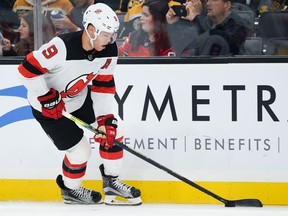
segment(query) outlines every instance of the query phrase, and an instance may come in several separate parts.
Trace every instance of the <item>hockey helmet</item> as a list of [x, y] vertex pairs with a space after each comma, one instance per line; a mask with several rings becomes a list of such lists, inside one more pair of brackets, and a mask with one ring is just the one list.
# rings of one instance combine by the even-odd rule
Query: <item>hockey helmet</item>
[[116, 14], [110, 7], [103, 3], [99, 3], [91, 5], [90, 5], [84, 13], [83, 18], [83, 25], [86, 32], [89, 25], [90, 24], [92, 24], [95, 28], [95, 37], [91, 40], [94, 40], [99, 36], [101, 32], [104, 32], [113, 33], [113, 37], [111, 37], [111, 43], [115, 42], [115, 41], [117, 37], [117, 32], [119, 28], [120, 23], [118, 18]]

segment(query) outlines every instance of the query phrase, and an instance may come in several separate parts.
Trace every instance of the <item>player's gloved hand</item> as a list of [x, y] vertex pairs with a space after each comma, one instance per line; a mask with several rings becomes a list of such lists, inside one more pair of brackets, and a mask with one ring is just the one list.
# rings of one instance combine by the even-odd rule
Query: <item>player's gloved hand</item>
[[101, 133], [95, 135], [94, 138], [95, 141], [100, 143], [106, 150], [112, 147], [114, 143], [117, 132], [117, 127], [118, 127], [117, 123], [118, 123], [117, 119], [115, 118], [113, 114], [106, 114], [108, 115], [103, 115], [96, 118], [98, 125], [97, 129], [105, 134], [101, 134]]
[[62, 111], [65, 110], [65, 104], [62, 99], [61, 96], [58, 91], [52, 88], [44, 95], [40, 96], [37, 98], [40, 103], [41, 103], [42, 107], [42, 115], [49, 118], [58, 119], [62, 117]]

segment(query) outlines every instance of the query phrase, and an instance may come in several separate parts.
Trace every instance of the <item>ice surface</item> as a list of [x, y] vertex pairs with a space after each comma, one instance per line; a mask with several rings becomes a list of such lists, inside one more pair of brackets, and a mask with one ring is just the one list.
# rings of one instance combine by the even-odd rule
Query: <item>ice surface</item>
[[54, 216], [119, 216], [143, 216], [141, 215], [150, 216], [198, 216], [251, 216], [287, 216], [288, 212], [288, 206], [265, 206], [262, 208], [245, 207], [225, 208], [224, 205], [203, 205], [181, 204], [144, 204], [140, 206], [116, 206], [96, 205], [67, 205], [60, 202], [8, 202], [0, 202], [0, 216], [47, 216], [45, 215]]

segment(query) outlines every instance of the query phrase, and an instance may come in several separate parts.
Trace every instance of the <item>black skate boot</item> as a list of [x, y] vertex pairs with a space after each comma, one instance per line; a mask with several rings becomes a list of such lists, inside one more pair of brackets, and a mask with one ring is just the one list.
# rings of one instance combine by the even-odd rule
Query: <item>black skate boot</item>
[[92, 190], [87, 189], [83, 187], [78, 188], [73, 190], [66, 187], [64, 184], [62, 177], [62, 175], [58, 175], [56, 181], [58, 185], [61, 189], [61, 194], [64, 200], [64, 203], [69, 204], [99, 204], [103, 203], [101, 199], [102, 197], [100, 193]]
[[[107, 205], [123, 205], [127, 206], [131, 205], [134, 206], [141, 205], [142, 203], [140, 190], [136, 188], [123, 183], [119, 180], [118, 176], [114, 177], [115, 176], [109, 176], [105, 175], [104, 171], [104, 167], [103, 164], [99, 167], [101, 172], [103, 180], [103, 191], [105, 195], [105, 198], [104, 203]], [[126, 199], [126, 201], [121, 200], [121, 201], [116, 199], [116, 196], [118, 196]]]

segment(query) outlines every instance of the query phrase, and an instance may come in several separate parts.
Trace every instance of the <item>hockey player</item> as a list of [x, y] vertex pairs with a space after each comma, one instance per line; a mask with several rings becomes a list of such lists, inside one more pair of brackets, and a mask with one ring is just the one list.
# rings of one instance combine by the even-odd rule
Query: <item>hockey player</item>
[[[19, 71], [24, 84], [28, 91], [28, 100], [32, 107], [32, 111], [35, 118], [39, 123], [58, 149], [65, 152], [62, 167], [62, 174], [57, 177], [56, 181], [61, 189], [61, 193], [65, 203], [97, 204], [102, 202], [101, 193], [84, 188], [81, 184], [85, 174], [87, 162], [91, 153], [91, 147], [81, 128], [71, 121], [62, 116], [63, 109], [88, 123], [95, 123], [98, 129], [106, 133], [106, 136], [94, 135], [95, 141], [100, 143], [99, 148], [100, 155], [103, 160], [100, 169], [103, 179], [103, 191], [105, 195], [104, 203], [110, 205], [138, 205], [142, 203], [140, 196], [140, 190], [121, 182], [118, 177], [120, 173], [123, 150], [114, 144], [114, 140], [122, 141], [123, 135], [117, 125], [114, 96], [115, 86], [113, 74], [117, 59], [117, 46], [115, 41], [119, 23], [118, 19], [114, 11], [104, 3], [97, 3], [88, 7], [84, 14], [83, 19], [84, 30], [65, 34], [56, 37], [36, 51], [30, 52], [19, 66]], [[126, 197], [126, 201], [118, 201], [114, 196]]]

